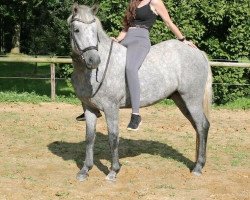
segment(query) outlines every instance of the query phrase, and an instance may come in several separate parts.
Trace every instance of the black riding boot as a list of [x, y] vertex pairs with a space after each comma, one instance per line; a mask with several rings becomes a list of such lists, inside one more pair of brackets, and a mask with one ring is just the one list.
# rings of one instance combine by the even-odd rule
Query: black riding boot
[[137, 131], [138, 130], [141, 123], [141, 117], [140, 115], [132, 114], [131, 115], [131, 119], [129, 124], [128, 125], [127, 130]]
[[[85, 115], [85, 113], [81, 114], [80, 116], [76, 117], [76, 120], [79, 121], [85, 121], [86, 120]], [[99, 110], [96, 114], [97, 118], [101, 117], [102, 115]]]

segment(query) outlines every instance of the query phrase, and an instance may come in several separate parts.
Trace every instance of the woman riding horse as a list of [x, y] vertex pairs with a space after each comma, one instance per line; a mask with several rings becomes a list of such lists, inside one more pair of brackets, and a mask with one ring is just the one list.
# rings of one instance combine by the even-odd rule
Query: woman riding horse
[[[158, 14], [162, 19], [165, 23], [167, 27], [171, 30], [178, 39], [186, 44], [191, 46], [196, 47], [191, 41], [187, 41], [176, 25], [172, 21], [165, 6], [161, 0], [131, 0], [126, 12], [123, 23], [124, 27], [120, 33], [117, 38], [111, 38], [120, 43], [127, 48], [126, 67], [126, 76], [128, 84], [130, 95], [132, 107], [132, 112], [130, 121], [128, 125], [127, 129], [137, 131], [141, 122], [141, 117], [139, 113], [140, 101], [140, 84], [138, 75], [138, 71], [142, 64], [151, 47], [151, 43], [149, 37], [149, 32], [155, 22]], [[76, 118], [77, 120], [81, 121], [85, 120], [84, 113]], [[97, 116], [100, 117], [101, 116], [100, 112], [97, 112]]]
[[[77, 179], [81, 181], [86, 180], [90, 170], [94, 164], [94, 144], [96, 133], [96, 124], [99, 110], [104, 112], [107, 124], [109, 142], [112, 159], [110, 171], [106, 178], [112, 181], [116, 180], [116, 176], [119, 171], [121, 166], [119, 162], [119, 108], [131, 108], [130, 94], [126, 81], [125, 71], [129, 63], [137, 62], [136, 74], [141, 63], [142, 66], [139, 71], [140, 83], [140, 107], [148, 106], [168, 97], [172, 99], [184, 115], [191, 123], [196, 133], [197, 142], [196, 149], [196, 160], [192, 172], [197, 175], [201, 175], [204, 166], [206, 161], [206, 152], [207, 138], [210, 125], [209, 120], [209, 108], [211, 104], [212, 88], [212, 79], [211, 68], [206, 55], [197, 48], [192, 48], [188, 45], [194, 46], [191, 42], [185, 41], [182, 34], [176, 36], [184, 41], [172, 40], [164, 41], [152, 47], [146, 58], [144, 50], [143, 56], [136, 51], [142, 51], [141, 46], [149, 48], [148, 31], [145, 27], [135, 26], [129, 26], [126, 35], [121, 43], [127, 45], [127, 48], [111, 39], [105, 32], [102, 27], [100, 20], [96, 16], [97, 10], [96, 6], [90, 7], [82, 5], [74, 4], [71, 15], [69, 16], [68, 21], [70, 28], [72, 52], [72, 58], [74, 69], [72, 76], [72, 84], [77, 96], [85, 106], [86, 124], [86, 151], [84, 164], [81, 170], [77, 174]], [[161, 10], [162, 6], [153, 3], [160, 0], [145, 1], [135, 7], [135, 13], [145, 9], [144, 13], [151, 13], [151, 4], [157, 12], [163, 16], [168, 12], [165, 9]], [[137, 44], [136, 48], [129, 43], [135, 40]], [[138, 59], [134, 59], [131, 55], [142, 56]], [[177, 27], [166, 20], [170, 27]], [[126, 58], [127, 50], [128, 52], [127, 60]]]

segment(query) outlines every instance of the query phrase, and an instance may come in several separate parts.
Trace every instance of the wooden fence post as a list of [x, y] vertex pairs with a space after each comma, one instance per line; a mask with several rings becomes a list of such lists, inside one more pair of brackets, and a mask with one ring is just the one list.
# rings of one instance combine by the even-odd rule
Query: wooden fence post
[[54, 101], [55, 101], [56, 95], [56, 90], [55, 75], [55, 64], [53, 63], [50, 64], [51, 72], [51, 100]]

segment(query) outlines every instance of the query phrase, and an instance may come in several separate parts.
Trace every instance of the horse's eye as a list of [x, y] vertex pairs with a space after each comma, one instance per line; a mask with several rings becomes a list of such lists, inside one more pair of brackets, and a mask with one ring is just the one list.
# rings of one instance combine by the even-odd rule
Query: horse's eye
[[79, 33], [79, 29], [75, 29], [74, 32]]

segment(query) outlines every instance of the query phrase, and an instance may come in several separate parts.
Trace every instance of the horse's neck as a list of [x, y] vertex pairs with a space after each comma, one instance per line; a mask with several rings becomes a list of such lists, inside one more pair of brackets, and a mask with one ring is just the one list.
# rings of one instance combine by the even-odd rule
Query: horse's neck
[[101, 27], [99, 27], [98, 32], [99, 42], [100, 52], [99, 54], [101, 58], [101, 60], [105, 59], [107, 56], [108, 55], [111, 42], [111, 38], [107, 35]]
[[[101, 63], [99, 67], [98, 67], [100, 71], [100, 75], [104, 72], [107, 67], [110, 69], [110, 68], [114, 68], [113, 69], [109, 71], [109, 76], [111, 73], [111, 77], [113, 73], [114, 75], [114, 71], [116, 71], [115, 74], [119, 73], [120, 71], [124, 71], [126, 62], [125, 60], [126, 54], [126, 48], [120, 44], [115, 42], [114, 42], [112, 46], [112, 40], [105, 32], [102, 28], [103, 27], [99, 26], [98, 31], [99, 39], [100, 43], [99, 44], [100, 47], [99, 54], [101, 61]], [[109, 61], [109, 56], [111, 56]]]
[[[100, 57], [101, 60], [101, 64], [99, 65], [98, 70], [100, 72], [100, 76], [105, 70], [108, 58], [110, 52], [111, 44], [111, 38], [106, 34], [102, 28], [99, 28], [98, 33], [99, 40], [98, 49], [98, 53]], [[93, 72], [94, 73], [96, 73], [94, 69]]]

